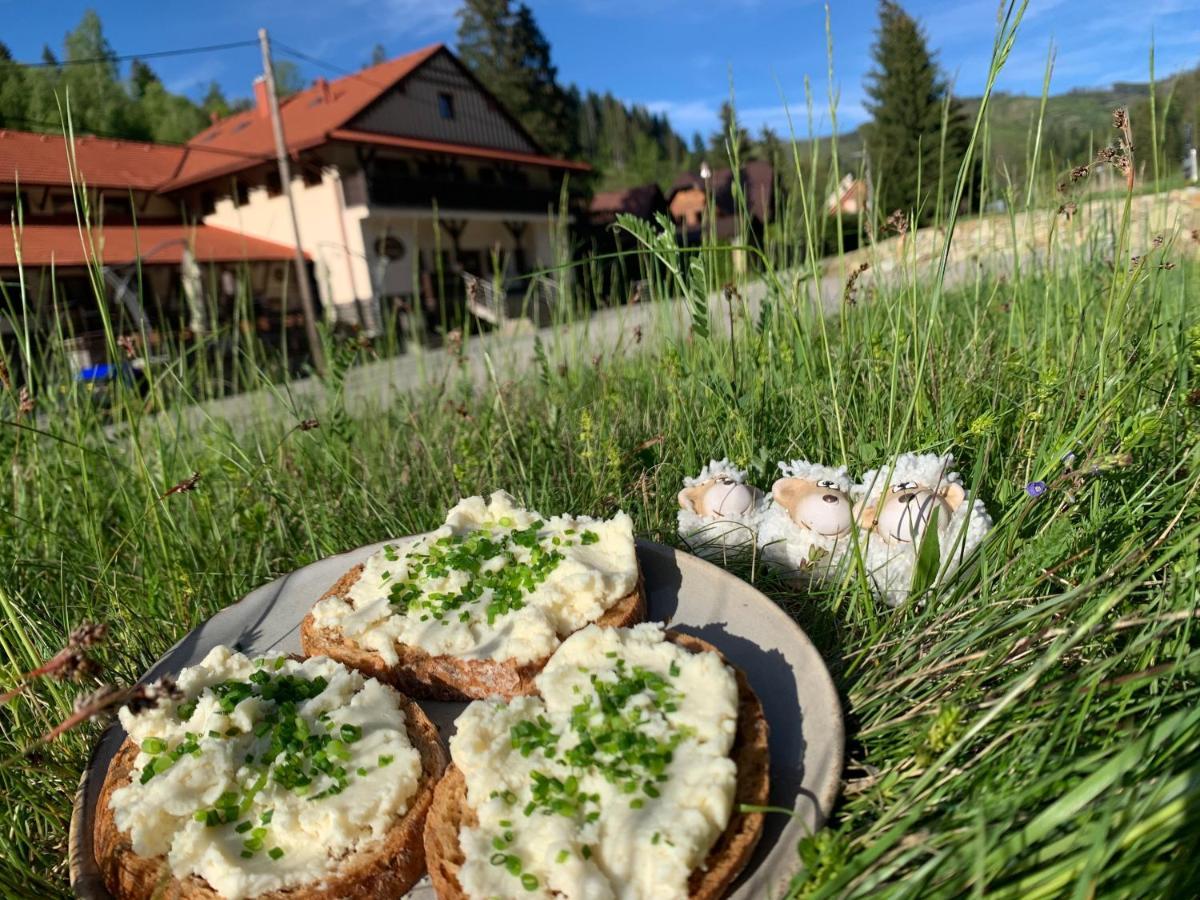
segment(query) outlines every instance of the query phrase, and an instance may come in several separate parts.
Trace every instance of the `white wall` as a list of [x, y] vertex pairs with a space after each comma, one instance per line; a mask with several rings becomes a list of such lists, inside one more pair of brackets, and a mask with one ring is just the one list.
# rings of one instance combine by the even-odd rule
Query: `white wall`
[[[359, 220], [367, 214], [364, 206], [344, 211], [341, 206], [341, 184], [336, 170], [326, 169], [319, 184], [308, 186], [299, 178], [293, 178], [292, 191], [297, 213], [302, 247], [314, 259], [319, 290], [327, 311], [333, 313], [334, 303], [352, 308], [356, 301], [369, 305], [373, 295]], [[265, 188], [251, 188], [246, 205], [238, 206], [228, 196], [218, 201], [213, 212], [204, 218], [205, 223], [290, 246], [294, 239], [286, 198], [283, 194], [272, 197]], [[342, 312], [337, 312], [345, 318], [353, 318]]]
[[[418, 295], [419, 254], [439, 248], [448, 254], [453, 246], [447, 233], [437, 225], [430, 211], [382, 211], [363, 205], [344, 207], [341, 181], [335, 169], [327, 168], [319, 185], [305, 185], [302, 179], [293, 179], [293, 189], [303, 249], [314, 259], [318, 288], [329, 316], [344, 322], [359, 322], [372, 331], [378, 322], [377, 296]], [[479, 251], [480, 265], [470, 264], [471, 274], [492, 276], [492, 248], [497, 248], [509, 274], [515, 274], [513, 237], [502, 223], [507, 219], [519, 219], [527, 223], [522, 240], [528, 267], [534, 269], [554, 265], [549, 219], [545, 216], [474, 211], [453, 211], [442, 218], [467, 221], [459, 243], [463, 252]], [[221, 198], [204, 223], [291, 246], [293, 237], [286, 199], [282, 194], [272, 197], [264, 187], [250, 189], [247, 203], [238, 207], [230, 197]], [[406, 249], [402, 259], [385, 263], [375, 256], [376, 240], [387, 233], [401, 239]]]

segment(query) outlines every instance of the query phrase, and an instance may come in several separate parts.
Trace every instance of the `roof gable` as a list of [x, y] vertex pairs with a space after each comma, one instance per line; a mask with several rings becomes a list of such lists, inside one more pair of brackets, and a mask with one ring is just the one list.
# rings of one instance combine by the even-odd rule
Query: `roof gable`
[[[373, 101], [347, 125], [348, 129], [410, 138], [479, 146], [510, 152], [544, 155], [536, 141], [457, 57], [443, 48], [421, 66]], [[444, 117], [439, 100], [442, 94], [449, 95], [450, 117]]]

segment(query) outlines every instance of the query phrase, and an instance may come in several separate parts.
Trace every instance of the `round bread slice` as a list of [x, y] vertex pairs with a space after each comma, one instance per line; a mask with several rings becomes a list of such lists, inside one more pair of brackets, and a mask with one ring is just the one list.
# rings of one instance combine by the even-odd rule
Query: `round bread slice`
[[[416, 646], [400, 644], [396, 648], [400, 660], [391, 666], [375, 651], [365, 648], [336, 629], [317, 627], [311, 610], [301, 624], [301, 645], [306, 656], [324, 655], [395, 687], [404, 693], [420, 699], [462, 701], [499, 696], [507, 698], [537, 693], [533, 681], [549, 660], [549, 656], [525, 663], [501, 659], [467, 659], [446, 655], [433, 655]], [[642, 622], [646, 615], [646, 601], [641, 568], [633, 591], [618, 600], [594, 624], [607, 627], [626, 627]], [[360, 564], [346, 572], [318, 601], [331, 597], [345, 598], [364, 569]]]
[[[399, 703], [405, 715], [407, 735], [421, 758], [422, 776], [406, 813], [395, 822], [383, 839], [347, 857], [323, 880], [257, 895], [254, 900], [335, 900], [342, 897], [357, 900], [389, 900], [404, 895], [425, 873], [425, 857], [422, 834], [436, 785], [446, 769], [447, 759], [435, 726], [415, 702], [401, 695]], [[97, 802], [93, 849], [106, 887], [117, 900], [217, 900], [221, 896], [201, 877], [191, 875], [181, 880], [172, 873], [165, 857], [145, 858], [134, 852], [129, 835], [118, 830], [110, 803], [113, 792], [130, 783], [139, 748], [127, 737], [110, 765]]]
[[[731, 752], [737, 771], [733, 812], [729, 822], [701, 865], [691, 873], [688, 886], [690, 900], [716, 900], [722, 896], [751, 857], [763, 831], [763, 813], [742, 811], [742, 806], [761, 807], [767, 803], [769, 791], [769, 728], [761, 704], [741, 670], [729, 665], [736, 678], [738, 693], [738, 714], [737, 729]], [[424, 830], [425, 852], [429, 873], [439, 900], [468, 900], [456, 876], [465, 859], [458, 835], [462, 827], [475, 825], [478, 821], [475, 811], [468, 806], [466, 781], [462, 771], [452, 763], [437, 787]], [[701, 639], [673, 631], [667, 631], [668, 639], [692, 653], [715, 652], [724, 659], [716, 648]]]

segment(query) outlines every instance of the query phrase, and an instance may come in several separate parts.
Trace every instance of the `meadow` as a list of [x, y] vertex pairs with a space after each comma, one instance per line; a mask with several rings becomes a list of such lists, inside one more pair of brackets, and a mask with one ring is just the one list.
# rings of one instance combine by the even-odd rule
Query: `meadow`
[[[950, 452], [997, 522], [982, 550], [949, 581], [891, 610], [854, 578], [820, 593], [797, 593], [749, 562], [735, 569], [793, 615], [817, 644], [843, 696], [848, 744], [843, 793], [826, 828], [800, 844], [792, 896], [1189, 896], [1200, 883], [1200, 522], [1200, 243], [1174, 209], [1160, 209], [1161, 230], [1130, 216], [1132, 189], [1059, 217], [1053, 234], [1028, 237], [1040, 252], [1014, 269], [983, 257], [971, 278], [944, 284], [936, 256], [929, 266], [893, 242], [893, 272], [847, 292], [829, 316], [809, 295], [823, 265], [811, 255], [785, 269], [773, 264], [824, 226], [816, 190], [807, 192], [731, 290], [708, 296], [733, 270], [728, 246], [681, 250], [644, 228], [641, 252], [663, 322], [628, 335], [622, 351], [593, 355], [559, 342], [552, 328], [526, 374], [479, 379], [450, 359], [448, 376], [375, 405], [348, 407], [341, 379], [373, 349], [328, 338], [333, 370], [296, 414], [180, 427], [172, 409], [207, 395], [203, 374], [182, 362], [152, 370], [148, 396], [117, 383], [104, 406], [68, 376], [64, 358], [30, 354], [27, 394], [8, 384], [0, 393], [0, 669], [5, 689], [56, 652], [82, 621], [107, 623], [110, 636], [96, 655], [104, 670], [79, 685], [45, 678], [0, 708], [0, 894], [53, 897], [67, 893], [66, 843], [73, 791], [101, 725], [93, 721], [48, 744], [38, 741], [101, 681], [128, 685], [187, 630], [257, 586], [316, 559], [370, 542], [433, 527], [457, 497], [503, 488], [545, 513], [628, 511], [642, 537], [674, 544], [679, 482], [714, 456], [727, 456], [769, 486], [778, 460], [802, 457], [864, 471], [905, 450]], [[288, 400], [262, 350], [248, 343], [239, 354], [241, 384]], [[1063, 198], [1030, 184], [1027, 205], [1053, 214]], [[753, 307], [744, 297], [753, 278], [766, 285]], [[946, 194], [962, 189], [963, 175], [947, 174]], [[684, 310], [686, 327], [678, 332], [667, 309]], [[950, 214], [941, 234], [966, 224]]]

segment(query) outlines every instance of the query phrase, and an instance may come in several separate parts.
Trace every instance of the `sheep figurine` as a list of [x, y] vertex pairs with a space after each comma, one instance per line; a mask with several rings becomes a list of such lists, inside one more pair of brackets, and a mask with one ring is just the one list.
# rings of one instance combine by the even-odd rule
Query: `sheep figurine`
[[852, 489], [861, 550], [867, 575], [875, 592], [891, 606], [897, 606], [909, 596], [917, 557], [927, 529], [935, 514], [940, 556], [939, 579], [947, 577], [979, 545], [993, 523], [981, 500], [971, 498], [963, 486], [951, 455], [905, 453], [896, 458], [890, 465], [866, 472], [861, 482]]
[[679, 493], [678, 531], [680, 536], [698, 555], [718, 559], [742, 552], [753, 545], [763, 505], [763, 492], [746, 482], [747, 472], [734, 466], [727, 459], [709, 461], [695, 478], [684, 478], [684, 487]]
[[786, 574], [797, 586], [806, 586], [829, 578], [837, 572], [850, 545], [850, 533], [853, 526], [853, 511], [850, 494], [851, 482], [845, 467], [834, 468], [801, 460], [778, 463], [782, 477], [772, 485], [772, 500], [763, 514], [758, 535], [760, 553], [768, 568]]

